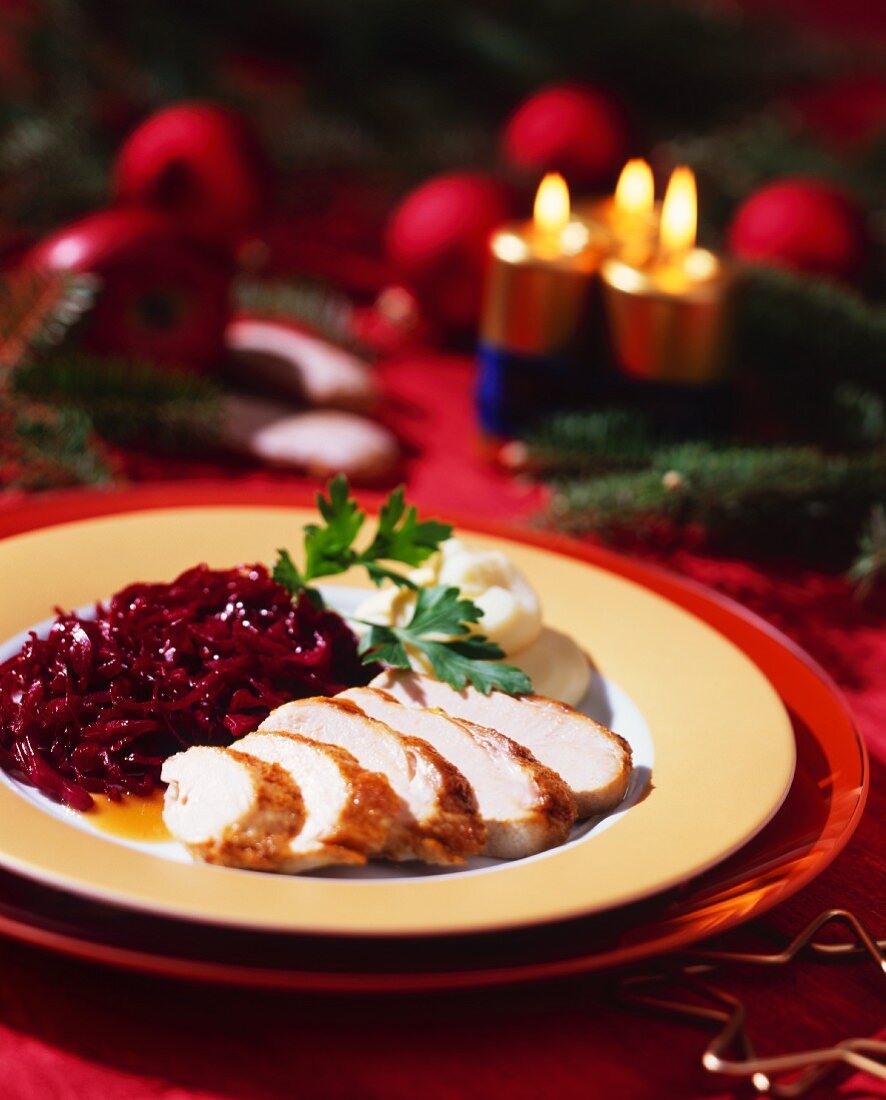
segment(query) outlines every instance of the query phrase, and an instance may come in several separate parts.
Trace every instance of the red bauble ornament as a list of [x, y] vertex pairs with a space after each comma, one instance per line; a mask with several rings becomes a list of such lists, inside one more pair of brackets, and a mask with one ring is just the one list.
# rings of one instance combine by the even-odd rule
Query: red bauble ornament
[[556, 85], [539, 91], [523, 102], [506, 123], [501, 140], [503, 156], [509, 165], [519, 170], [539, 174], [551, 170], [562, 172], [570, 185], [591, 186], [604, 184], [613, 178], [626, 159], [629, 145], [628, 128], [621, 110], [609, 95], [597, 89], [579, 85]]
[[204, 103], [186, 103], [164, 109], [151, 116], [132, 133], [120, 149], [113, 170], [113, 194], [118, 201], [141, 204], [157, 209], [176, 219], [188, 234], [214, 243], [233, 246], [256, 231], [269, 191], [270, 173], [256, 137], [241, 116], [220, 106]]
[[848, 195], [836, 186], [812, 178], [790, 177], [765, 185], [748, 197], [736, 211], [729, 233], [730, 247], [735, 254], [748, 260], [764, 262], [808, 273], [844, 279], [857, 275], [863, 263], [866, 246], [864, 219], [861, 211]]
[[488, 256], [488, 240], [491, 232], [512, 214], [512, 205], [508, 189], [493, 178], [477, 173], [452, 173], [435, 177], [416, 188], [402, 201], [389, 220], [386, 237], [388, 255], [400, 279], [412, 290], [428, 317], [448, 327], [464, 329], [475, 323], [478, 315], [483, 276]]
[[99, 354], [139, 358], [177, 368], [206, 372], [220, 356], [229, 315], [230, 263], [201, 244], [184, 239], [166, 218], [155, 212], [134, 208], [114, 208], [95, 213], [61, 228], [37, 244], [26, 256], [25, 263], [54, 270], [96, 274], [102, 282], [97, 302], [83, 326], [83, 345]]

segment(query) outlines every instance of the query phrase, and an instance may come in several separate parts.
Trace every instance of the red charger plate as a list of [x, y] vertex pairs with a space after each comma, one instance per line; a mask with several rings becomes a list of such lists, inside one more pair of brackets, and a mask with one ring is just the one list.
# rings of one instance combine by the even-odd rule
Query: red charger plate
[[[260, 987], [339, 992], [416, 991], [488, 986], [568, 976], [621, 965], [687, 946], [756, 917], [798, 891], [831, 863], [857, 828], [867, 795], [869, 770], [865, 747], [846, 703], [829, 677], [809, 656], [759, 618], [717, 594], [659, 568], [568, 539], [469, 520], [464, 526], [539, 546], [592, 563], [653, 590], [706, 622], [739, 646], [774, 684], [791, 717], [797, 742], [797, 770], [789, 795], [774, 819], [750, 844], [709, 872], [664, 895], [602, 915], [541, 928], [484, 935], [406, 939], [316, 937], [243, 932], [184, 923], [103, 906], [8, 873], [0, 872], [0, 933], [39, 946], [108, 965], [189, 979]], [[192, 483], [172, 486], [155, 485], [112, 492], [71, 492], [28, 502], [0, 513], [0, 537], [105, 514], [201, 504], [306, 505], [308, 493], [270, 484]]]

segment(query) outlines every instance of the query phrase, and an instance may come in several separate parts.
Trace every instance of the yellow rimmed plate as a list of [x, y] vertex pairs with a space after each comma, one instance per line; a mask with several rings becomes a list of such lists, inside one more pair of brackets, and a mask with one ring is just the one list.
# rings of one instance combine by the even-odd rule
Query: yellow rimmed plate
[[[635, 775], [630, 805], [615, 818], [579, 833], [570, 844], [539, 857], [448, 874], [414, 875], [399, 868], [396, 877], [282, 877], [190, 864], [149, 846], [122, 844], [7, 780], [0, 784], [0, 866], [95, 899], [161, 915], [253, 929], [349, 935], [435, 935], [531, 925], [601, 911], [646, 897], [686, 880], [726, 858], [763, 827], [781, 804], [793, 775], [795, 748], [789, 719], [774, 689], [747, 656], [713, 629], [658, 595], [596, 566], [541, 549], [460, 529], [458, 533], [473, 545], [503, 548], [524, 571], [540, 594], [548, 624], [575, 637], [591, 657], [614, 710], [613, 727], [629, 736], [652, 775]], [[0, 638], [11, 638], [48, 616], [54, 606], [81, 607], [135, 581], [165, 580], [201, 560], [220, 568], [244, 561], [272, 561], [277, 546], [297, 544], [300, 528], [314, 513], [298, 508], [229, 506], [163, 510], [85, 520], [13, 537], [0, 544], [0, 573], [7, 582], [0, 617]], [[631, 729], [619, 729], [619, 715]]]

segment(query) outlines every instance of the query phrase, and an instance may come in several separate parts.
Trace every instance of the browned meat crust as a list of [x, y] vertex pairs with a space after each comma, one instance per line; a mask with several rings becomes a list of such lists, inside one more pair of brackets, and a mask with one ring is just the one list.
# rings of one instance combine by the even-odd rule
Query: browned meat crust
[[[340, 746], [313, 741], [317, 748], [336, 761], [349, 788], [350, 796], [348, 803], [338, 822], [338, 827], [324, 842], [324, 848], [333, 847], [351, 855], [345, 862], [365, 862], [366, 857], [381, 854], [386, 850], [392, 828], [401, 815], [404, 807], [400, 798], [392, 789], [386, 777], [380, 773], [368, 771], [361, 767], [352, 754]], [[300, 735], [282, 731], [276, 731], [303, 741], [312, 741]]]
[[533, 694], [523, 697], [530, 703], [561, 711], [570, 717], [590, 724], [597, 733], [615, 743], [621, 751], [621, 764], [619, 772], [606, 787], [599, 788], [592, 792], [576, 792], [579, 817], [583, 818], [610, 811], [621, 803], [626, 793], [633, 765], [632, 752], [630, 745], [624, 738], [607, 727], [565, 703], [542, 696]]
[[[488, 836], [484, 854], [501, 858], [517, 858], [547, 850], [564, 842], [577, 818], [576, 800], [570, 788], [556, 772], [540, 763], [528, 749], [497, 731], [462, 719], [452, 719], [470, 730], [478, 740], [494, 743], [495, 752], [503, 751], [531, 773], [538, 792], [538, 799], [533, 811], [517, 822], [487, 821]], [[519, 824], [519, 841], [515, 834], [515, 824]]]
[[474, 789], [460, 771], [437, 750], [422, 739], [400, 734], [409, 751], [423, 756], [432, 763], [440, 778], [440, 783], [435, 813], [416, 824], [414, 842], [415, 856], [427, 862], [441, 864], [463, 863], [465, 858], [480, 853], [486, 842], [488, 828], [480, 816]]
[[399, 814], [390, 824], [386, 843], [380, 854], [395, 860], [419, 859], [436, 864], [457, 864], [482, 850], [486, 839], [486, 828], [478, 813], [476, 798], [472, 787], [456, 768], [430, 745], [418, 738], [403, 735], [385, 724], [365, 714], [356, 702], [336, 697], [314, 697], [299, 701], [306, 704], [318, 702], [355, 716], [383, 731], [385, 735], [398, 738], [412, 758], [422, 758], [423, 767], [434, 769], [440, 776], [439, 798], [436, 813], [420, 822], [416, 820], [408, 806], [391, 790], [399, 805]]
[[279, 869], [291, 842], [303, 826], [305, 814], [301, 791], [284, 769], [230, 749], [226, 751], [235, 759], [249, 769], [255, 780], [256, 804], [247, 821], [227, 828], [221, 837], [199, 844], [188, 845], [189, 850], [207, 863], [256, 870], [274, 871]]

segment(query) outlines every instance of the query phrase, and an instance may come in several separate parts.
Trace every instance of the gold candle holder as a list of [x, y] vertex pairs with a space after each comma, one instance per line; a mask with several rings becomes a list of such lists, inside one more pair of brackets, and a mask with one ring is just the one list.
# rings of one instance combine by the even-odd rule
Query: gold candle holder
[[559, 235], [560, 250], [546, 254], [534, 245], [534, 223], [530, 221], [506, 226], [495, 234], [490, 243], [490, 262], [487, 276], [479, 337], [483, 344], [516, 353], [545, 356], [567, 353], [586, 320], [589, 292], [603, 253], [602, 243], [584, 223], [572, 220]]
[[709, 385], [726, 379], [730, 370], [733, 271], [709, 251], [694, 248], [682, 258], [679, 268], [655, 267], [640, 269], [612, 256], [600, 268], [603, 300], [613, 357], [624, 373], [634, 378], [663, 383]]
[[477, 406], [482, 429], [490, 435], [507, 436], [525, 426], [549, 408], [574, 399], [580, 349], [590, 318], [598, 268], [604, 252], [604, 241], [587, 224], [571, 217], [568, 189], [560, 176], [549, 175], [539, 188], [533, 220], [503, 226], [491, 239], [477, 354], [478, 365]]

